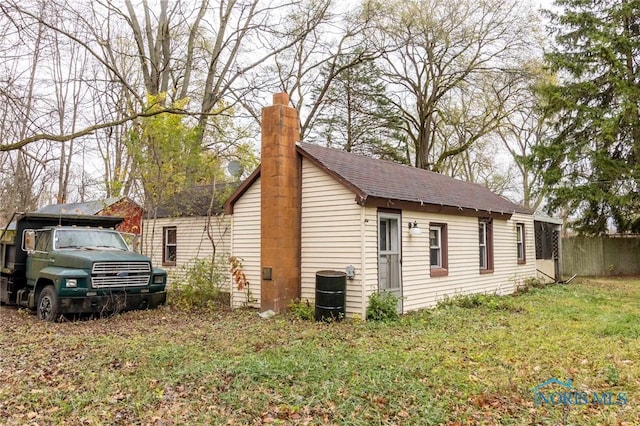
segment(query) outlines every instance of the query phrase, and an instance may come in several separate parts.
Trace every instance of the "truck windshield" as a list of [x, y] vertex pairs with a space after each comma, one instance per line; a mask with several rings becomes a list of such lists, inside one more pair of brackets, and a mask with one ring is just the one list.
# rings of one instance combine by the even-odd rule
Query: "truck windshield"
[[130, 250], [119, 233], [114, 231], [90, 229], [56, 229], [54, 239], [55, 249], [75, 249], [98, 250]]

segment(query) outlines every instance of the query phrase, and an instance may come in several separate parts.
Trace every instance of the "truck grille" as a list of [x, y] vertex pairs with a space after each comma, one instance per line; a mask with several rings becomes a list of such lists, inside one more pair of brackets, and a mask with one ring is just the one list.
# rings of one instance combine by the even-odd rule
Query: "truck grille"
[[101, 262], [93, 264], [91, 280], [93, 288], [112, 287], [145, 286], [149, 283], [151, 268], [149, 262]]

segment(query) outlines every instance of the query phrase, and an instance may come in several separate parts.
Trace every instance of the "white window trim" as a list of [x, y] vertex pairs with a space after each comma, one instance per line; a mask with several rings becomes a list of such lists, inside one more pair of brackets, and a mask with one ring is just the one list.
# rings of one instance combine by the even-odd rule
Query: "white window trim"
[[525, 237], [524, 239], [525, 231], [525, 226], [521, 223], [516, 223], [516, 242], [517, 260], [522, 262], [526, 260], [525, 245]]
[[[431, 246], [431, 233], [429, 236], [429, 243], [430, 252], [429, 250], [430, 258], [430, 266], [433, 268], [443, 268], [442, 257], [442, 226], [430, 226], [429, 230], [437, 233], [437, 246]], [[436, 265], [432, 263], [433, 259], [431, 257], [431, 250], [435, 250], [433, 249], [437, 249], [438, 256]]]
[[[170, 226], [164, 228], [163, 242], [164, 246], [163, 253], [163, 264], [176, 264], [177, 259], [171, 260], [167, 257], [169, 252], [168, 248], [171, 247], [175, 248], [176, 258], [177, 256], [177, 227]], [[175, 232], [175, 243], [169, 243], [169, 239], [168, 234], [171, 231]]]
[[[480, 255], [479, 259], [480, 263], [480, 269], [484, 270], [488, 269], [488, 248], [487, 241], [488, 237], [487, 232], [487, 222], [479, 222], [479, 226], [482, 230], [480, 235], [482, 235], [482, 242], [479, 238], [479, 251]], [[482, 248], [484, 248], [484, 256], [482, 256], [483, 251]]]

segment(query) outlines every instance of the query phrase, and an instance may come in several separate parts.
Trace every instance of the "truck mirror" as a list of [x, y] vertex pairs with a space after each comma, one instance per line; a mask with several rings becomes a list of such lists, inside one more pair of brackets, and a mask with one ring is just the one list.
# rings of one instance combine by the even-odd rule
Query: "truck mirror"
[[141, 248], [141, 239], [140, 235], [136, 235], [133, 237], [132, 246], [132, 250], [137, 253], [140, 254], [142, 253]]
[[34, 230], [25, 230], [23, 235], [23, 239], [22, 250], [24, 251], [31, 252], [35, 251], [35, 247], [36, 233]]

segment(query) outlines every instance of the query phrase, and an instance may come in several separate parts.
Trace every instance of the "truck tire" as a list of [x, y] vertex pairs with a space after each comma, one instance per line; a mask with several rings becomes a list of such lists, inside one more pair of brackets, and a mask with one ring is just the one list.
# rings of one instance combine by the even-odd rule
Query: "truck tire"
[[49, 285], [42, 289], [38, 298], [37, 307], [37, 315], [39, 319], [46, 321], [52, 322], [56, 320], [58, 316], [58, 300], [57, 295], [53, 286]]

